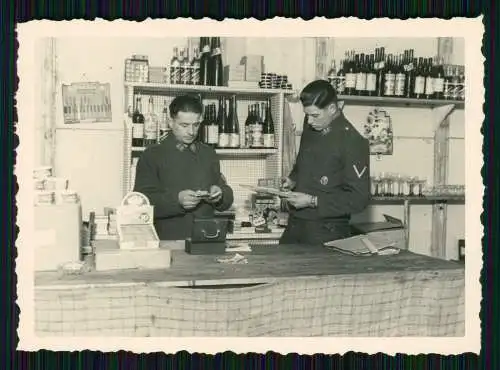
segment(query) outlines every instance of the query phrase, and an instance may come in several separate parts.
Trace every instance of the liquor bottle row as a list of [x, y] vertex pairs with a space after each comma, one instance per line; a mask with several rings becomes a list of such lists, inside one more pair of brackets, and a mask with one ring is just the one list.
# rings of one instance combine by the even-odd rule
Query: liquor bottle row
[[238, 120], [236, 95], [229, 100], [229, 108], [227, 99], [219, 98], [218, 103], [218, 109], [214, 103], [206, 105], [204, 111], [204, 118], [201, 125], [199, 133], [199, 140], [207, 144], [217, 148], [275, 148], [275, 130], [269, 102], [265, 103], [257, 103], [253, 104], [248, 107], [248, 113], [244, 127], [244, 137], [240, 133], [240, 125]]
[[338, 70], [334, 59], [328, 74], [328, 79], [340, 95], [378, 96], [425, 99], [465, 100], [465, 84], [464, 69], [457, 66], [445, 66], [442, 58], [434, 58], [414, 57], [414, 49], [405, 50], [403, 54], [398, 55], [390, 54], [386, 55], [384, 47], [375, 48], [375, 53], [369, 54], [361, 53], [357, 54], [353, 51], [346, 52], [345, 56]]
[[220, 37], [201, 37], [199, 48], [195, 47], [191, 56], [189, 48], [183, 47], [174, 47], [173, 56], [170, 62], [170, 67], [169, 72], [171, 84], [197, 85], [218, 86], [223, 86], [223, 70], [221, 44]]
[[146, 100], [139, 95], [135, 97], [135, 105], [133, 110], [129, 107], [129, 115], [132, 119], [132, 147], [140, 147], [147, 146], [158, 143], [162, 136], [166, 134], [169, 129], [168, 122], [169, 122], [167, 101], [165, 99], [163, 109], [160, 115], [157, 114], [155, 109], [153, 96], [149, 96], [147, 110], [145, 116], [142, 112], [146, 110], [142, 107]]
[[[213, 103], [204, 105], [204, 113], [198, 134], [198, 140], [216, 148], [275, 148], [275, 129], [269, 101], [265, 103], [256, 103], [249, 106], [244, 128], [244, 136], [240, 135], [240, 128], [236, 96], [235, 95], [230, 99], [218, 98], [218, 106]], [[156, 113], [153, 96], [149, 96], [147, 109], [144, 109], [145, 97], [139, 95], [134, 98], [134, 109], [130, 107], [128, 113], [132, 120], [132, 147], [145, 147], [159, 143], [169, 130], [169, 111], [167, 101], [164, 101], [161, 114]]]

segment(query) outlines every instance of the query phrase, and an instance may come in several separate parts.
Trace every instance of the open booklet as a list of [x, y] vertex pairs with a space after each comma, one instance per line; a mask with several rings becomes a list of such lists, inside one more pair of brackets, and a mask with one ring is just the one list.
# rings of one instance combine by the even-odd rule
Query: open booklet
[[359, 256], [382, 255], [398, 254], [401, 250], [396, 247], [396, 243], [382, 236], [374, 235], [367, 235], [363, 234], [347, 238], [328, 242], [327, 241], [324, 245], [328, 248], [347, 254]]

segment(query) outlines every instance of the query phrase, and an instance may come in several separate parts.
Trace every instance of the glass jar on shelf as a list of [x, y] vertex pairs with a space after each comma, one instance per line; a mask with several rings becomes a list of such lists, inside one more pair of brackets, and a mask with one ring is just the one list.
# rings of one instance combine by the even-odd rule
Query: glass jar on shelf
[[404, 195], [404, 177], [400, 174], [398, 173], [395, 177], [394, 181], [395, 183], [395, 195], [399, 197], [405, 196]]
[[426, 185], [427, 182], [426, 179], [421, 178], [417, 178], [416, 183], [418, 186], [418, 193], [416, 190], [416, 192], [419, 197], [423, 197], [424, 195], [424, 189]]
[[377, 197], [375, 196], [379, 196], [380, 179], [379, 175], [373, 175], [375, 176], [371, 176], [371, 195]]
[[394, 197], [394, 175], [391, 173], [387, 173], [386, 176], [386, 183], [387, 189], [386, 196], [392, 197], [393, 195]]
[[414, 176], [411, 176], [408, 178], [409, 192], [408, 196], [416, 196], [416, 192], [418, 192], [418, 188], [417, 190], [416, 187], [418, 181], [418, 177]]

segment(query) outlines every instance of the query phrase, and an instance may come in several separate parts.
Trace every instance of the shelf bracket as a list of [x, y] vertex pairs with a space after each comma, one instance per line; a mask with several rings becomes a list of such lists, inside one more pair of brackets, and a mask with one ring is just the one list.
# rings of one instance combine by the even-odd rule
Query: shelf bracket
[[447, 104], [442, 106], [436, 107], [432, 109], [433, 122], [434, 132], [438, 129], [453, 111], [455, 109], [455, 105], [453, 104]]

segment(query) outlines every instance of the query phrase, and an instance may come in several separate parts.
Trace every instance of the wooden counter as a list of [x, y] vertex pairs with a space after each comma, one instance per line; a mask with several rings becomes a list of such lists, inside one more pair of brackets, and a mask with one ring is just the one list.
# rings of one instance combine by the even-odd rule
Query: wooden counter
[[254, 247], [251, 253], [239, 253], [247, 257], [248, 263], [235, 265], [217, 263], [214, 256], [191, 256], [178, 249], [183, 246], [173, 243], [162, 243], [162, 247], [173, 249], [173, 261], [170, 269], [146, 271], [92, 272], [84, 275], [59, 277], [56, 273], [37, 273], [35, 283], [36, 328], [39, 335], [198, 336], [428, 336], [463, 335], [465, 330], [464, 311], [464, 269], [463, 264], [440, 260], [403, 251], [399, 255], [359, 257], [345, 255], [319, 247], [283, 245]]

